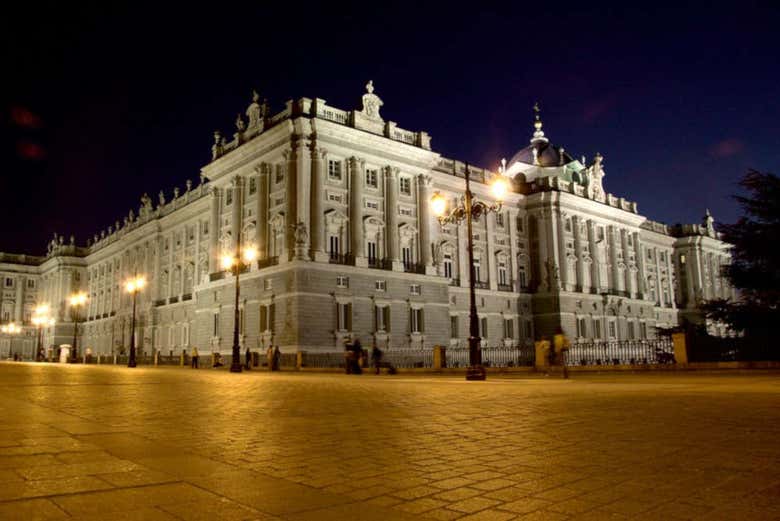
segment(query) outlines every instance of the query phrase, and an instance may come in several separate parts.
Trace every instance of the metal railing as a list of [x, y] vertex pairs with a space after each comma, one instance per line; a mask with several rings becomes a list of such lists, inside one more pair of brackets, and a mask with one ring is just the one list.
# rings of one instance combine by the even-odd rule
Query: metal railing
[[[513, 347], [496, 346], [481, 348], [482, 362], [485, 367], [512, 367], [533, 366], [535, 358], [535, 351], [533, 346], [523, 346]], [[446, 348], [446, 363], [447, 367], [455, 368], [460, 367], [468, 367], [470, 364], [468, 348]]]
[[404, 268], [404, 272], [410, 273], [423, 274], [425, 273], [425, 265], [418, 263], [410, 263], [404, 262], [403, 266]]
[[350, 254], [344, 254], [330, 253], [329, 258], [329, 263], [333, 264], [350, 265], [354, 265], [355, 263], [354, 255]]
[[387, 270], [392, 270], [392, 260], [388, 258], [381, 259], [369, 257], [368, 260], [368, 268]]
[[609, 341], [573, 344], [566, 354], [566, 362], [568, 366], [605, 365], [643, 365], [676, 363], [671, 339], [660, 338], [649, 340], [631, 340]]
[[263, 259], [258, 259], [257, 264], [258, 269], [262, 269], [268, 267], [273, 266], [278, 264], [278, 256], [273, 256]]

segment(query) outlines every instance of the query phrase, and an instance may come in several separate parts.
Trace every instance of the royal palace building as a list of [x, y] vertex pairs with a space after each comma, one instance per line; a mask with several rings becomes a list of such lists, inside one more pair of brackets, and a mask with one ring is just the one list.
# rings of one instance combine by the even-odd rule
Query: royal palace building
[[[43, 345], [49, 348], [72, 345], [75, 321], [79, 322], [79, 346], [103, 354], [123, 352], [130, 344], [132, 297], [123, 290], [127, 278], [143, 276], [147, 283], [137, 296], [137, 347], [144, 352], [176, 353], [196, 346], [203, 352], [230, 352], [233, 340], [236, 283], [233, 272], [222, 270], [221, 256], [251, 248], [258, 256], [240, 272], [239, 325], [241, 348], [261, 349], [277, 343], [283, 351], [340, 351], [344, 338], [360, 338], [363, 344], [393, 349], [439, 345], [466, 347], [468, 335], [469, 278], [466, 225], [440, 225], [429, 204], [437, 191], [456, 205], [465, 190], [465, 164], [433, 151], [428, 133], [403, 129], [380, 115], [382, 102], [369, 81], [360, 110], [342, 111], [317, 98], [290, 100], [283, 111], [272, 115], [257, 93], [230, 139], [215, 131], [211, 162], [202, 168], [199, 180], [152, 199], [145, 194], [135, 209], [82, 244], [55, 234], [43, 256], [0, 254], [1, 322], [21, 325], [21, 333], [0, 335], [0, 354], [34, 355], [38, 332], [32, 321], [37, 304], [48, 304], [52, 320], [39, 326]], [[571, 337], [584, 341], [652, 338], [659, 327], [672, 327], [684, 319], [700, 321], [696, 306], [703, 300], [732, 297], [735, 292], [721, 276], [721, 266], [729, 261], [728, 246], [719, 240], [708, 211], [702, 224], [669, 226], [640, 216], [635, 203], [604, 191], [604, 159], [598, 154], [588, 163], [547, 140], [537, 109], [530, 143], [494, 171], [470, 166], [472, 191], [478, 199], [494, 204], [488, 183], [499, 175], [511, 184], [500, 210], [477, 219], [473, 233], [476, 296], [483, 345], [524, 345], [561, 327]], [[86, 292], [86, 305], [71, 309], [69, 295]]]

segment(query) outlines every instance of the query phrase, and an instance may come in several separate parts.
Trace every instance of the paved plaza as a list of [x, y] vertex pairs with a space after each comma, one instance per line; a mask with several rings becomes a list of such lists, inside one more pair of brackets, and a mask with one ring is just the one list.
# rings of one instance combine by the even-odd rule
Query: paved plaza
[[704, 374], [576, 375], [571, 381], [527, 375], [467, 383], [461, 376], [401, 375], [392, 376], [251, 372], [238, 375], [219, 370], [0, 363], [0, 519], [161, 520], [432, 520], [695, 519], [780, 519], [780, 378], [775, 374]]

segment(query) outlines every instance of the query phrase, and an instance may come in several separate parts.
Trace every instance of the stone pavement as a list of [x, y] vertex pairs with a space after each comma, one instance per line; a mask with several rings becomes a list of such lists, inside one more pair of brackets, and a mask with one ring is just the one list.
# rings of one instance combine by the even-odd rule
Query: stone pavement
[[238, 375], [212, 370], [0, 363], [0, 519], [115, 520], [432, 520], [695, 519], [780, 519], [780, 378], [775, 374], [735, 375], [673, 374], [576, 375], [572, 381], [539, 377], [491, 378], [486, 382], [466, 382], [462, 377], [392, 376], [252, 372]]

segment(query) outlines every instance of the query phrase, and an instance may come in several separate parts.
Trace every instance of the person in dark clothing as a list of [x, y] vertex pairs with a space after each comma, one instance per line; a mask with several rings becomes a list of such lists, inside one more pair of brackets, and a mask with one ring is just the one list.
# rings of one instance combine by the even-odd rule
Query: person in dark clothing
[[251, 364], [251, 352], [249, 348], [247, 347], [245, 355], [245, 366], [246, 370], [250, 370]]
[[351, 346], [352, 356], [350, 357], [352, 364], [352, 374], [362, 374], [362, 370], [360, 362], [361, 357], [363, 353], [362, 346], [359, 339], [355, 339]]
[[383, 353], [375, 344], [372, 349], [371, 356], [372, 365], [375, 369], [375, 374], [380, 374], [380, 371]]
[[273, 352], [272, 369], [274, 371], [279, 371], [280, 369], [280, 361], [281, 353], [278, 345], [276, 345]]

